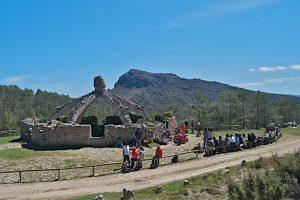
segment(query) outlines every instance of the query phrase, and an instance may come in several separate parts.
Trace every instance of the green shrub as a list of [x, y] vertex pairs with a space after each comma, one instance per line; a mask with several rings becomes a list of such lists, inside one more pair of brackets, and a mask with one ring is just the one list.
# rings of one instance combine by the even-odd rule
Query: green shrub
[[116, 115], [112, 115], [114, 116], [108, 116], [104, 119], [103, 124], [106, 125], [112, 124], [115, 125], [119, 125], [123, 124], [123, 123], [120, 117]]
[[47, 123], [48, 121], [48, 119], [46, 118], [42, 118], [41, 120], [40, 118], [40, 123]]
[[165, 123], [167, 120], [165, 116], [158, 113], [158, 115], [157, 113], [154, 117], [155, 121], [156, 121], [160, 122]]
[[228, 184], [228, 194], [229, 200], [244, 200], [246, 199], [244, 194], [242, 190], [241, 189], [238, 184], [234, 183], [231, 179]]
[[139, 119], [143, 119], [142, 118], [141, 116], [134, 113], [129, 113], [130, 118], [133, 123], [137, 123]]
[[245, 196], [247, 200], [255, 200], [256, 196], [255, 195], [256, 189], [255, 185], [255, 181], [254, 177], [252, 173], [250, 173], [248, 178], [243, 181], [243, 186], [245, 190]]
[[263, 168], [263, 167], [265, 164], [264, 160], [261, 156], [259, 159], [254, 161], [253, 166], [256, 170], [257, 169]]
[[59, 121], [63, 123], [67, 123], [67, 120], [68, 116], [60, 116], [58, 119]]
[[267, 171], [264, 175], [256, 175], [256, 177], [253, 176], [255, 175], [250, 174], [248, 178], [244, 179], [243, 183], [240, 187], [238, 184], [234, 183], [231, 181], [229, 181], [228, 186], [228, 196], [230, 200], [278, 200], [282, 199], [285, 193], [285, 189], [286, 185], [285, 184], [281, 182], [281, 178], [275, 173], [273, 172], [271, 173]]
[[173, 117], [174, 115], [173, 111], [168, 111], [163, 114], [168, 117]]

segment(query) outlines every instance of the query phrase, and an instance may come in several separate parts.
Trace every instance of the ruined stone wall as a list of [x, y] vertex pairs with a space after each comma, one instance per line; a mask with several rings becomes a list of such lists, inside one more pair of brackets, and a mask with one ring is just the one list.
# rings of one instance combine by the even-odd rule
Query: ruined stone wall
[[100, 148], [107, 147], [106, 140], [107, 139], [103, 136], [101, 137], [90, 137], [89, 140], [89, 146], [92, 147]]
[[[100, 137], [91, 137], [91, 125], [82, 125], [62, 124], [55, 126], [48, 126], [42, 123], [40, 124], [34, 124], [32, 132], [32, 144], [43, 147], [55, 147], [59, 148], [66, 147], [84, 147], [88, 146], [95, 147], [103, 147], [114, 146], [119, 138], [120, 137], [124, 143], [129, 143], [131, 140], [136, 139], [135, 132], [139, 126], [128, 127], [120, 125], [121, 126], [109, 125], [105, 126], [104, 136]], [[141, 130], [143, 138], [149, 131], [142, 127]], [[23, 123], [25, 132], [32, 124]]]
[[33, 127], [36, 121], [35, 119], [28, 118], [23, 120], [22, 120], [20, 125], [20, 129], [21, 139], [23, 140], [27, 140], [27, 132], [31, 126], [32, 127]]
[[[132, 140], [136, 139], [135, 133], [137, 129], [140, 126], [133, 126], [127, 127], [120, 125], [107, 125], [106, 127], [105, 125], [105, 130], [104, 135], [106, 143], [106, 146], [114, 146], [118, 138], [120, 137], [123, 143], [128, 143]], [[140, 129], [142, 133], [142, 138], [146, 135], [147, 131], [145, 128], [141, 127]]]
[[89, 106], [97, 97], [97, 95], [93, 93], [91, 93], [88, 95], [83, 99], [79, 102], [78, 103], [75, 108], [73, 108], [69, 114], [68, 118], [67, 119], [67, 123], [75, 124], [76, 123], [80, 123], [81, 120], [85, 112]]
[[106, 125], [104, 128], [104, 136], [100, 137], [92, 137], [90, 125], [68, 124], [63, 124], [57, 121], [53, 120], [47, 124], [43, 123], [38, 123], [38, 121], [29, 119], [30, 120], [23, 120], [21, 126], [21, 133], [24, 133], [25, 140], [27, 137], [26, 132], [31, 125], [32, 129], [32, 136], [31, 140], [33, 144], [41, 147], [50, 148], [78, 147], [110, 147], [115, 145], [119, 137], [120, 137], [123, 143], [128, 143], [135, 139], [136, 139], [136, 131], [139, 127], [142, 134], [142, 138], [146, 136], [146, 135], [150, 138], [154, 137], [162, 131], [162, 124], [154, 124], [150, 123], [140, 124], [135, 124], [131, 126], [119, 125]]
[[89, 125], [77, 125], [65, 124], [59, 125], [55, 127], [51, 126], [45, 126], [45, 124], [38, 124], [33, 127], [32, 139], [32, 143], [39, 146], [46, 147], [61, 147], [70, 146], [74, 147], [79, 146], [90, 146], [91, 126]]
[[76, 99], [74, 99], [70, 101], [63, 105], [59, 106], [55, 108], [54, 109], [52, 114], [50, 118], [50, 120], [55, 120], [66, 112], [67, 112], [73, 109], [74, 107], [75, 109], [77, 105], [87, 97], [92, 94], [90, 93], [88, 94], [87, 94], [83, 96]]
[[149, 117], [145, 112], [141, 106], [126, 99], [115, 94], [111, 93], [108, 94], [111, 96], [119, 102], [124, 106], [128, 108], [126, 109], [131, 112], [133, 112], [137, 114], [142, 116], [144, 118], [149, 118]]

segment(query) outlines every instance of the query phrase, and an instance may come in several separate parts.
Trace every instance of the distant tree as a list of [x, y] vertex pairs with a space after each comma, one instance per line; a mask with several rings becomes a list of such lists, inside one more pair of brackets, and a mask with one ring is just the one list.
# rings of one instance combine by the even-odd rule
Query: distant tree
[[258, 129], [259, 125], [259, 100], [260, 92], [258, 89], [256, 99], [256, 124], [255, 128]]
[[222, 92], [221, 99], [222, 105], [227, 108], [228, 108], [228, 123], [230, 130], [231, 128], [232, 123], [233, 125], [233, 121], [237, 121], [232, 119], [237, 119], [238, 115], [238, 94], [235, 92], [224, 92], [223, 94]]
[[242, 128], [245, 129], [246, 123], [246, 107], [247, 99], [249, 98], [249, 94], [244, 91], [240, 91], [238, 94], [238, 103], [242, 108]]

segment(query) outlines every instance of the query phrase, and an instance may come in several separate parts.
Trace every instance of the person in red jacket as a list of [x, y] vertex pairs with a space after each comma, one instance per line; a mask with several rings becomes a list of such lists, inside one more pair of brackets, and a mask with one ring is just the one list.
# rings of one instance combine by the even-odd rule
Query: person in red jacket
[[132, 155], [131, 164], [131, 169], [133, 169], [135, 164], [137, 161], [139, 157], [139, 154], [135, 147], [132, 149], [131, 157]]
[[188, 132], [187, 131], [187, 127], [185, 123], [182, 123], [181, 127], [181, 131], [184, 133]]
[[158, 145], [155, 153], [155, 157], [157, 158], [158, 165], [159, 163], [159, 159], [162, 158], [163, 154], [163, 151], [161, 147], [159, 146], [161, 145]]

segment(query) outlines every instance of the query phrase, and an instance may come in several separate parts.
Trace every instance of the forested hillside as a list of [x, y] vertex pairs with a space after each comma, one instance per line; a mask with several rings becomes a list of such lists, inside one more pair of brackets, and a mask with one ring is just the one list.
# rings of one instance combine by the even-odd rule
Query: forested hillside
[[30, 89], [25, 89], [23, 90], [16, 86], [6, 86], [0, 85], [0, 130], [5, 130], [18, 128], [19, 122], [23, 119], [27, 117], [33, 117], [33, 116], [41, 118], [47, 118], [51, 113], [54, 107], [58, 106], [69, 101], [70, 97], [69, 96], [61, 95], [44, 91], [39, 90], [35, 93]]
[[221, 83], [207, 81], [199, 79], [185, 79], [173, 74], [157, 73], [152, 73], [133, 69], [121, 76], [112, 91], [115, 93], [125, 97], [148, 108], [150, 113], [156, 111], [164, 112], [170, 110], [174, 112], [181, 119], [185, 118], [199, 120], [204, 124], [208, 126], [236, 124], [241, 125], [246, 128], [258, 128], [264, 126], [269, 122], [300, 121], [300, 98], [292, 96], [251, 91]]

